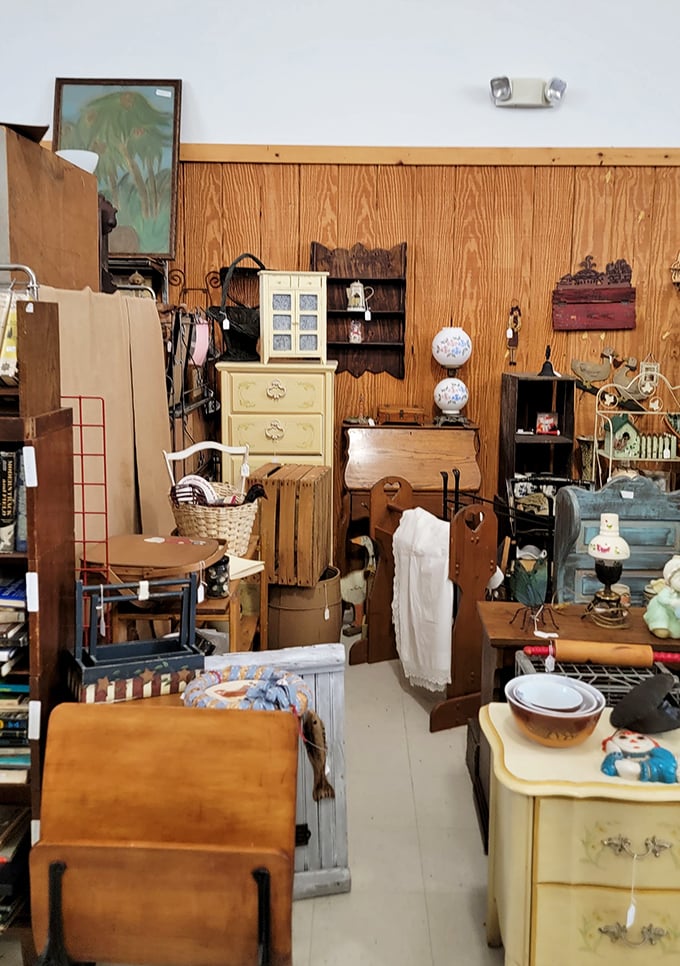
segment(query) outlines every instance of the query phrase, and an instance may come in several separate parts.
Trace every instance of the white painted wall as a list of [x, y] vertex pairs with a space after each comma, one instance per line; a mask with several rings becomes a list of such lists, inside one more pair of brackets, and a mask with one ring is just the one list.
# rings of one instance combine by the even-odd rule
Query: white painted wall
[[[182, 142], [189, 143], [450, 146], [520, 146], [677, 147], [680, 143], [680, 111], [677, 85], [679, 0], [597, 0], [587, 5], [554, 0], [199, 0], [117, 0], [101, 5], [75, 0], [0, 0], [0, 122], [50, 123], [55, 77], [183, 79]], [[555, 110], [502, 110], [494, 108], [488, 95], [488, 79], [499, 74], [564, 78], [569, 85], [563, 106]]]

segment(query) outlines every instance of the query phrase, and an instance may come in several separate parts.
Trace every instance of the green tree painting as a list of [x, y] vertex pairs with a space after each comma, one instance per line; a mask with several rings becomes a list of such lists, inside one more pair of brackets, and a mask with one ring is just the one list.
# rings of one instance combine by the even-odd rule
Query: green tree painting
[[100, 192], [117, 208], [117, 227], [109, 237], [109, 251], [113, 254], [140, 254], [173, 257], [174, 239], [179, 113], [179, 82], [128, 82], [70, 81], [64, 80], [55, 107], [55, 134], [58, 127], [58, 149], [79, 148], [92, 150], [100, 156], [96, 171]]

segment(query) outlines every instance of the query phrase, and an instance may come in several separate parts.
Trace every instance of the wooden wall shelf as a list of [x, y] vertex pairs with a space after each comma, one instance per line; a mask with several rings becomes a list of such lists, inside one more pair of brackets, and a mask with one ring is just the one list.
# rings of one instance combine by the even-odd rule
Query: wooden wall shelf
[[[404, 379], [404, 354], [406, 275], [406, 241], [389, 249], [368, 249], [358, 242], [350, 249], [329, 249], [317, 242], [312, 242], [310, 264], [313, 271], [327, 271], [327, 345], [329, 358], [338, 360], [338, 372], [347, 371], [356, 377], [367, 371], [376, 373], [386, 372], [398, 379]], [[375, 289], [369, 301], [371, 320], [365, 321], [363, 312], [347, 311], [346, 289], [355, 279]], [[350, 327], [353, 321], [362, 322], [363, 342], [350, 342]]]

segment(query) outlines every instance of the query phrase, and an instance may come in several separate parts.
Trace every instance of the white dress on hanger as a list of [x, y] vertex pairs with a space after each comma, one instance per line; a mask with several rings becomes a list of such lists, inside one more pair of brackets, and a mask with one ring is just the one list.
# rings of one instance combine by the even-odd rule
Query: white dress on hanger
[[406, 676], [411, 684], [421, 686], [431, 690], [443, 690], [451, 680], [451, 635], [453, 616], [453, 585], [448, 577], [450, 525], [422, 508], [413, 508], [403, 512], [398, 526], [393, 536], [393, 553], [395, 564], [392, 611], [397, 650]]

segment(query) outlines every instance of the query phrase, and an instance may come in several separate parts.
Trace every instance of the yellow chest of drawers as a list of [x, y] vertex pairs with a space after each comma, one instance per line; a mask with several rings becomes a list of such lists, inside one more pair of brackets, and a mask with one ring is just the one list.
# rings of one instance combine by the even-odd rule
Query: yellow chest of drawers
[[[303, 463], [332, 466], [334, 414], [334, 376], [337, 363], [324, 364], [294, 362], [275, 364], [225, 362], [216, 364], [220, 375], [222, 442], [227, 445], [249, 445], [251, 470], [271, 461]], [[225, 456], [223, 475], [225, 480], [233, 483], [237, 480], [240, 462], [237, 458]]]
[[[491, 746], [493, 761], [490, 808], [487, 938], [490, 945], [504, 945], [506, 966], [620, 966], [680, 962], [680, 786], [626, 781], [601, 774], [601, 741], [612, 732], [607, 709], [595, 732], [583, 745], [572, 749], [547, 749], [534, 744], [517, 732], [507, 704], [490, 704], [480, 710], [480, 725]], [[680, 734], [672, 732], [659, 736], [662, 744], [680, 756]]]

